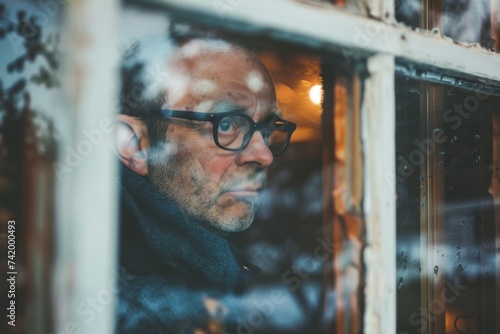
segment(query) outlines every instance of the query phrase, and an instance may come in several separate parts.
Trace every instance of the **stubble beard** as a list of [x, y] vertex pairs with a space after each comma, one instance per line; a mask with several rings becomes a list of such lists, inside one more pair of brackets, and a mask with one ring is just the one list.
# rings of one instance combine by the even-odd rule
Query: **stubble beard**
[[[190, 166], [184, 166], [175, 155], [165, 159], [151, 159], [148, 167], [149, 169], [148, 179], [155, 189], [161, 192], [177, 204], [182, 211], [209, 229], [219, 233], [226, 233], [241, 232], [250, 227], [255, 217], [255, 213], [262, 197], [262, 192], [259, 196], [238, 198], [235, 203], [227, 205], [219, 203], [220, 195], [237, 181], [214, 185], [218, 192], [214, 194], [210, 193], [208, 183], [213, 182], [209, 180], [201, 180], [195, 176], [194, 172], [190, 170]], [[265, 187], [266, 179], [264, 171], [259, 171], [244, 179], [257, 180]], [[238, 208], [233, 207], [240, 206], [238, 213]]]

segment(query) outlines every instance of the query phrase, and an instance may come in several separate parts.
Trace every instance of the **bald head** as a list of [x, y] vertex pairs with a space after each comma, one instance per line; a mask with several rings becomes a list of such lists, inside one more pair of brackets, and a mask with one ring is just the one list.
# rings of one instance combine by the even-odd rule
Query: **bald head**
[[194, 110], [206, 112], [212, 109], [217, 100], [224, 97], [229, 101], [233, 101], [250, 110], [255, 110], [256, 106], [255, 95], [264, 92], [272, 94], [269, 98], [274, 99], [274, 85], [268, 72], [255, 53], [239, 46], [230, 45], [222, 42], [215, 44], [211, 41], [199, 40], [193, 40], [180, 47], [172, 57], [166, 60], [166, 68], [171, 75], [163, 81], [167, 101], [166, 105], [171, 109]]
[[[235, 129], [240, 129], [241, 124], [228, 121], [215, 124], [208, 119], [200, 122], [184, 118], [160, 118], [160, 111], [165, 109], [187, 111], [199, 114], [203, 113], [233, 115], [244, 115], [244, 119], [259, 123], [274, 119], [278, 114], [274, 85], [270, 75], [256, 53], [240, 45], [215, 38], [190, 37], [179, 40], [156, 38], [141, 41], [131, 55], [127, 69], [124, 73], [124, 89], [122, 93], [122, 101], [128, 102], [127, 97], [139, 97], [139, 101], [135, 101], [122, 109], [122, 121], [127, 123], [134, 132], [130, 137], [136, 141], [127, 147], [124, 154], [136, 151], [139, 158], [123, 159], [135, 172], [144, 176], [159, 191], [175, 202], [189, 215], [212, 229], [222, 232], [234, 232], [243, 230], [250, 226], [267, 182], [267, 169], [274, 159], [269, 147], [269, 142], [260, 131], [250, 133], [245, 147], [240, 150], [224, 150], [215, 140], [221, 136], [228, 138]], [[250, 122], [246, 129], [253, 129]], [[138, 147], [131, 150], [130, 146]]]
[[[222, 78], [233, 77], [244, 81], [251, 90], [257, 92], [262, 89], [272, 89], [274, 95], [274, 85], [270, 75], [255, 51], [240, 44], [220, 39], [213, 36], [200, 36], [189, 34], [179, 34], [177, 30], [172, 30], [167, 34], [148, 36], [142, 39], [132, 46], [123, 59], [122, 66], [122, 81], [120, 113], [132, 116], [144, 120], [151, 133], [153, 142], [156, 142], [158, 122], [154, 120], [159, 109], [167, 107], [172, 108], [178, 105], [181, 99], [194, 93], [201, 95], [207, 94], [221, 85], [217, 83]], [[208, 110], [210, 100], [198, 106], [204, 110]], [[252, 64], [247, 71], [239, 70], [242, 64]], [[165, 129], [161, 128], [160, 133]]]

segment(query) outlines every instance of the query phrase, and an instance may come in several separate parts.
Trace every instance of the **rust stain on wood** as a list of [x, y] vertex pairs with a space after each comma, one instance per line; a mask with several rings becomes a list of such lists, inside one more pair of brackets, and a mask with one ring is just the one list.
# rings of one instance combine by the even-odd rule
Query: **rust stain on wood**
[[[496, 238], [495, 238], [496, 276], [496, 303], [497, 313], [500, 308], [500, 112], [497, 112], [492, 115], [493, 131], [493, 150], [492, 177], [488, 191], [492, 196], [494, 205], [495, 227]], [[500, 317], [496, 317], [496, 332], [500, 332]]]
[[362, 268], [362, 254], [364, 242], [364, 219], [361, 211], [363, 175], [359, 117], [360, 109], [360, 85], [357, 79], [350, 80], [338, 77], [335, 87], [335, 154], [333, 199], [335, 207], [333, 232], [334, 244], [334, 271], [337, 319], [336, 328], [338, 333], [359, 333], [361, 326], [361, 284], [363, 275]]

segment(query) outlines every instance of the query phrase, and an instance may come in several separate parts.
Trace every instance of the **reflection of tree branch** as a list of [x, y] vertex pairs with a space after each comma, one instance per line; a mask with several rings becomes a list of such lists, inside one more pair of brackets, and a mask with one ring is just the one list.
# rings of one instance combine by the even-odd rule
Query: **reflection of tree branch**
[[[56, 35], [50, 35], [44, 40], [41, 27], [37, 22], [36, 16], [27, 14], [24, 10], [17, 11], [15, 19], [7, 17], [6, 4], [0, 3], [0, 42], [6, 42], [5, 38], [16, 38], [15, 56], [10, 59], [3, 59], [7, 72], [12, 74], [17, 73], [22, 77], [12, 84], [0, 79], [0, 136], [4, 139], [0, 144], [5, 153], [4, 163], [0, 165], [0, 177], [10, 181], [0, 191], [0, 197], [1, 209], [11, 213], [11, 217], [20, 216], [20, 188], [23, 153], [23, 134], [25, 130], [33, 131], [32, 127], [26, 130], [26, 122], [37, 115], [31, 110], [30, 95], [27, 89], [29, 84], [51, 88], [60, 85], [55, 72], [58, 67], [58, 48], [59, 40]], [[40, 67], [34, 69], [34, 74], [29, 78], [22, 73], [27, 67], [28, 62]]]
[[44, 84], [48, 88], [59, 85], [59, 82], [58, 77], [48, 71], [45, 67], [41, 67], [39, 73], [31, 77], [31, 81], [38, 84]]
[[[37, 24], [35, 16], [31, 16], [27, 20], [26, 12], [22, 10], [18, 11], [17, 16], [18, 22], [14, 22], [7, 18], [2, 14], [5, 9], [4, 5], [0, 3], [0, 23], [4, 23], [7, 22], [6, 27], [0, 27], [0, 39], [4, 39], [8, 33], [15, 33], [25, 40], [24, 41], [23, 45], [26, 51], [26, 53], [9, 63], [7, 69], [10, 74], [15, 71], [19, 72], [23, 70], [25, 61], [34, 62], [39, 55], [46, 60], [49, 65], [50, 69], [54, 70], [58, 68], [57, 50], [58, 38], [54, 39], [49, 35], [46, 41], [42, 42], [42, 28]], [[48, 47], [52, 45], [52, 52]]]
[[[38, 58], [45, 59], [49, 67], [41, 66], [38, 73], [32, 76], [30, 81], [39, 85], [44, 85], [48, 88], [54, 87], [60, 84], [54, 71], [58, 68], [58, 59], [57, 55], [58, 43], [58, 38], [49, 35], [45, 43], [42, 40], [42, 32], [41, 27], [37, 24], [35, 16], [28, 17], [25, 11], [21, 10], [17, 12], [17, 22], [12, 21], [4, 15], [5, 9], [5, 5], [0, 3], [0, 25], [6, 25], [6, 27], [0, 27], [0, 40], [5, 38], [8, 34], [13, 33], [19, 35], [24, 41], [23, 45], [26, 52], [19, 56], [11, 62], [7, 64], [7, 73], [19, 72], [20, 73], [24, 70], [26, 61], [32, 63]], [[26, 89], [27, 83], [25, 79], [20, 79], [9, 88], [4, 88], [3, 82], [0, 79], [0, 108], [10, 114], [16, 115], [18, 112], [15, 101], [19, 99], [22, 92]]]
[[8, 23], [7, 27], [7, 31], [9, 32], [13, 31], [15, 23], [15, 22], [4, 16], [3, 13], [5, 9], [5, 6], [2, 4], [0, 4], [0, 21], [3, 21]]

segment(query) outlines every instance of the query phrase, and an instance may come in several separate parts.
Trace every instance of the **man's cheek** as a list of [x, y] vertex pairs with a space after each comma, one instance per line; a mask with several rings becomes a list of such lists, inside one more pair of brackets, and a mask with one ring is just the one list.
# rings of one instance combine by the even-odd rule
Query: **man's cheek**
[[203, 173], [208, 182], [213, 182], [218, 184], [222, 187], [226, 182], [230, 181], [235, 178], [234, 172], [231, 171], [232, 161], [234, 160], [230, 157], [224, 156], [218, 156], [214, 154], [205, 159], [201, 159], [198, 161], [201, 167]]

